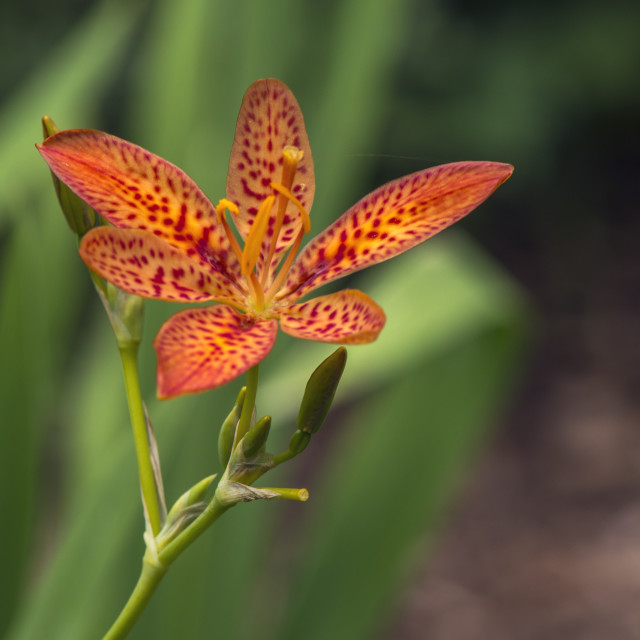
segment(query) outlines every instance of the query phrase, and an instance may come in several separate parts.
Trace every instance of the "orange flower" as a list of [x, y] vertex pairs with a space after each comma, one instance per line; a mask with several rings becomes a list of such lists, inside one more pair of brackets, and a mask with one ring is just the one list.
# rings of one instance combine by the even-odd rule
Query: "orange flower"
[[[216, 306], [192, 308], [175, 314], [162, 326], [154, 342], [158, 357], [158, 395], [165, 398], [224, 385], [262, 360], [274, 346], [278, 323], [284, 332], [296, 337], [332, 343], [359, 344], [374, 341], [385, 323], [384, 311], [364, 293], [349, 289], [299, 302], [301, 297], [325, 283], [393, 257], [413, 247], [460, 219], [485, 200], [513, 172], [511, 165], [489, 162], [458, 162], [420, 171], [386, 184], [362, 199], [311, 241], [296, 259], [304, 235], [310, 231], [309, 215], [315, 191], [313, 162], [302, 114], [294, 96], [281, 81], [272, 79], [256, 81], [245, 94], [237, 123], [227, 179], [226, 197], [215, 207], [192, 180], [178, 168], [150, 152], [121, 139], [94, 130], [69, 130], [52, 135], [38, 149], [56, 175], [114, 226], [97, 227], [83, 237], [79, 254], [90, 268], [125, 291], [144, 297], [183, 302], [219, 302]], [[229, 212], [233, 217], [242, 248], [226, 220]]]

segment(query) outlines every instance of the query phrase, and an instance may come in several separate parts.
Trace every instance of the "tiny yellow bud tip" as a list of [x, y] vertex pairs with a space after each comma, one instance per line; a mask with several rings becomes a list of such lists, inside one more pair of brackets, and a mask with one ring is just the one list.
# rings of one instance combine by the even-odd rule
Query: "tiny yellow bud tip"
[[59, 129], [51, 118], [47, 115], [42, 117], [41, 124], [42, 122], [43, 135], [45, 139], [59, 132]]

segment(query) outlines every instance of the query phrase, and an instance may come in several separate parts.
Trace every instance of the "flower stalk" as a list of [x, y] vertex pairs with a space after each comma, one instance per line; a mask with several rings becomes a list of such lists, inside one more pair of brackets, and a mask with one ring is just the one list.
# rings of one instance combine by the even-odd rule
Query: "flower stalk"
[[158, 536], [163, 524], [161, 514], [160, 500], [155, 478], [150, 446], [147, 430], [147, 425], [143, 402], [141, 396], [138, 372], [138, 343], [133, 343], [119, 347], [132, 430], [146, 521], [152, 537]]

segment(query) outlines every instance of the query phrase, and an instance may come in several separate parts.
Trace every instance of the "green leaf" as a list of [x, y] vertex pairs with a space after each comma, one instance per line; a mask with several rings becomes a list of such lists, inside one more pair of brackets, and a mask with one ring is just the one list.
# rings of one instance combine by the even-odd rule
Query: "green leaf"
[[395, 382], [361, 399], [361, 406], [345, 418], [350, 427], [342, 433], [322, 467], [328, 471], [313, 479], [315, 484], [324, 479], [324, 485], [313, 489], [313, 510], [308, 524], [299, 534], [299, 557], [291, 566], [301, 567], [288, 585], [289, 603], [280, 623], [268, 637], [284, 640], [297, 638], [355, 640], [374, 637], [384, 627], [409, 568], [416, 565], [415, 551], [426, 540], [432, 540], [433, 532], [478, 447], [510, 391], [514, 362], [514, 334], [493, 328], [457, 343], [415, 369], [409, 368]]
[[[346, 376], [347, 391], [358, 394], [354, 407], [334, 428], [340, 433], [320, 469], [309, 481], [312, 485], [309, 520], [298, 535], [297, 557], [289, 563], [296, 569], [288, 586], [280, 625], [274, 625], [270, 637], [285, 640], [293, 638], [355, 640], [374, 637], [389, 614], [411, 564], [413, 549], [425, 539], [431, 540], [436, 526], [473, 457], [511, 395], [524, 343], [524, 305], [512, 286], [466, 242], [449, 238], [427, 252], [416, 252], [403, 264], [396, 264], [381, 280], [375, 297], [389, 312], [393, 341], [370, 349]], [[411, 297], [404, 297], [404, 308], [391, 303], [402, 297], [413, 284]], [[406, 279], [399, 281], [393, 271], [403, 270]], [[397, 328], [393, 324], [394, 314], [401, 316]]]
[[33, 146], [42, 140], [41, 117], [49, 114], [61, 128], [88, 126], [87, 113], [92, 112], [103, 97], [113, 73], [119, 66], [142, 6], [138, 2], [126, 3], [103, 2], [98, 4], [55, 51], [43, 55], [43, 61], [37, 70], [27, 78], [22, 86], [0, 110], [0, 119], [3, 123], [3, 143], [0, 148], [0, 188], [4, 206], [0, 208], [0, 229], [7, 219], [17, 218], [24, 213], [24, 206], [34, 189], [39, 190], [43, 184], [51, 188], [46, 168]]

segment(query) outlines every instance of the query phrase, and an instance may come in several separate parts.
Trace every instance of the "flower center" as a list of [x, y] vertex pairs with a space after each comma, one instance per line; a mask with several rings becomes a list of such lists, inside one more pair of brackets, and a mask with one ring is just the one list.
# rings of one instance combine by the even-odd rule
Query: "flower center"
[[[310, 221], [309, 214], [291, 191], [297, 168], [303, 156], [303, 151], [297, 147], [287, 146], [283, 149], [283, 165], [280, 183], [271, 182], [270, 186], [274, 192], [263, 200], [254, 219], [242, 249], [226, 220], [225, 211], [239, 215], [238, 206], [230, 200], [221, 199], [216, 208], [217, 221], [222, 224], [233, 251], [239, 260], [241, 271], [250, 293], [250, 306], [253, 311], [260, 313], [268, 309], [275, 295], [281, 287], [297, 253], [304, 235], [310, 231]], [[285, 259], [271, 283], [269, 283], [271, 268], [285, 219], [285, 214], [288, 203], [292, 203], [300, 214], [301, 227]], [[265, 244], [265, 237], [270, 237], [269, 243]], [[263, 260], [258, 262], [262, 251]]]

